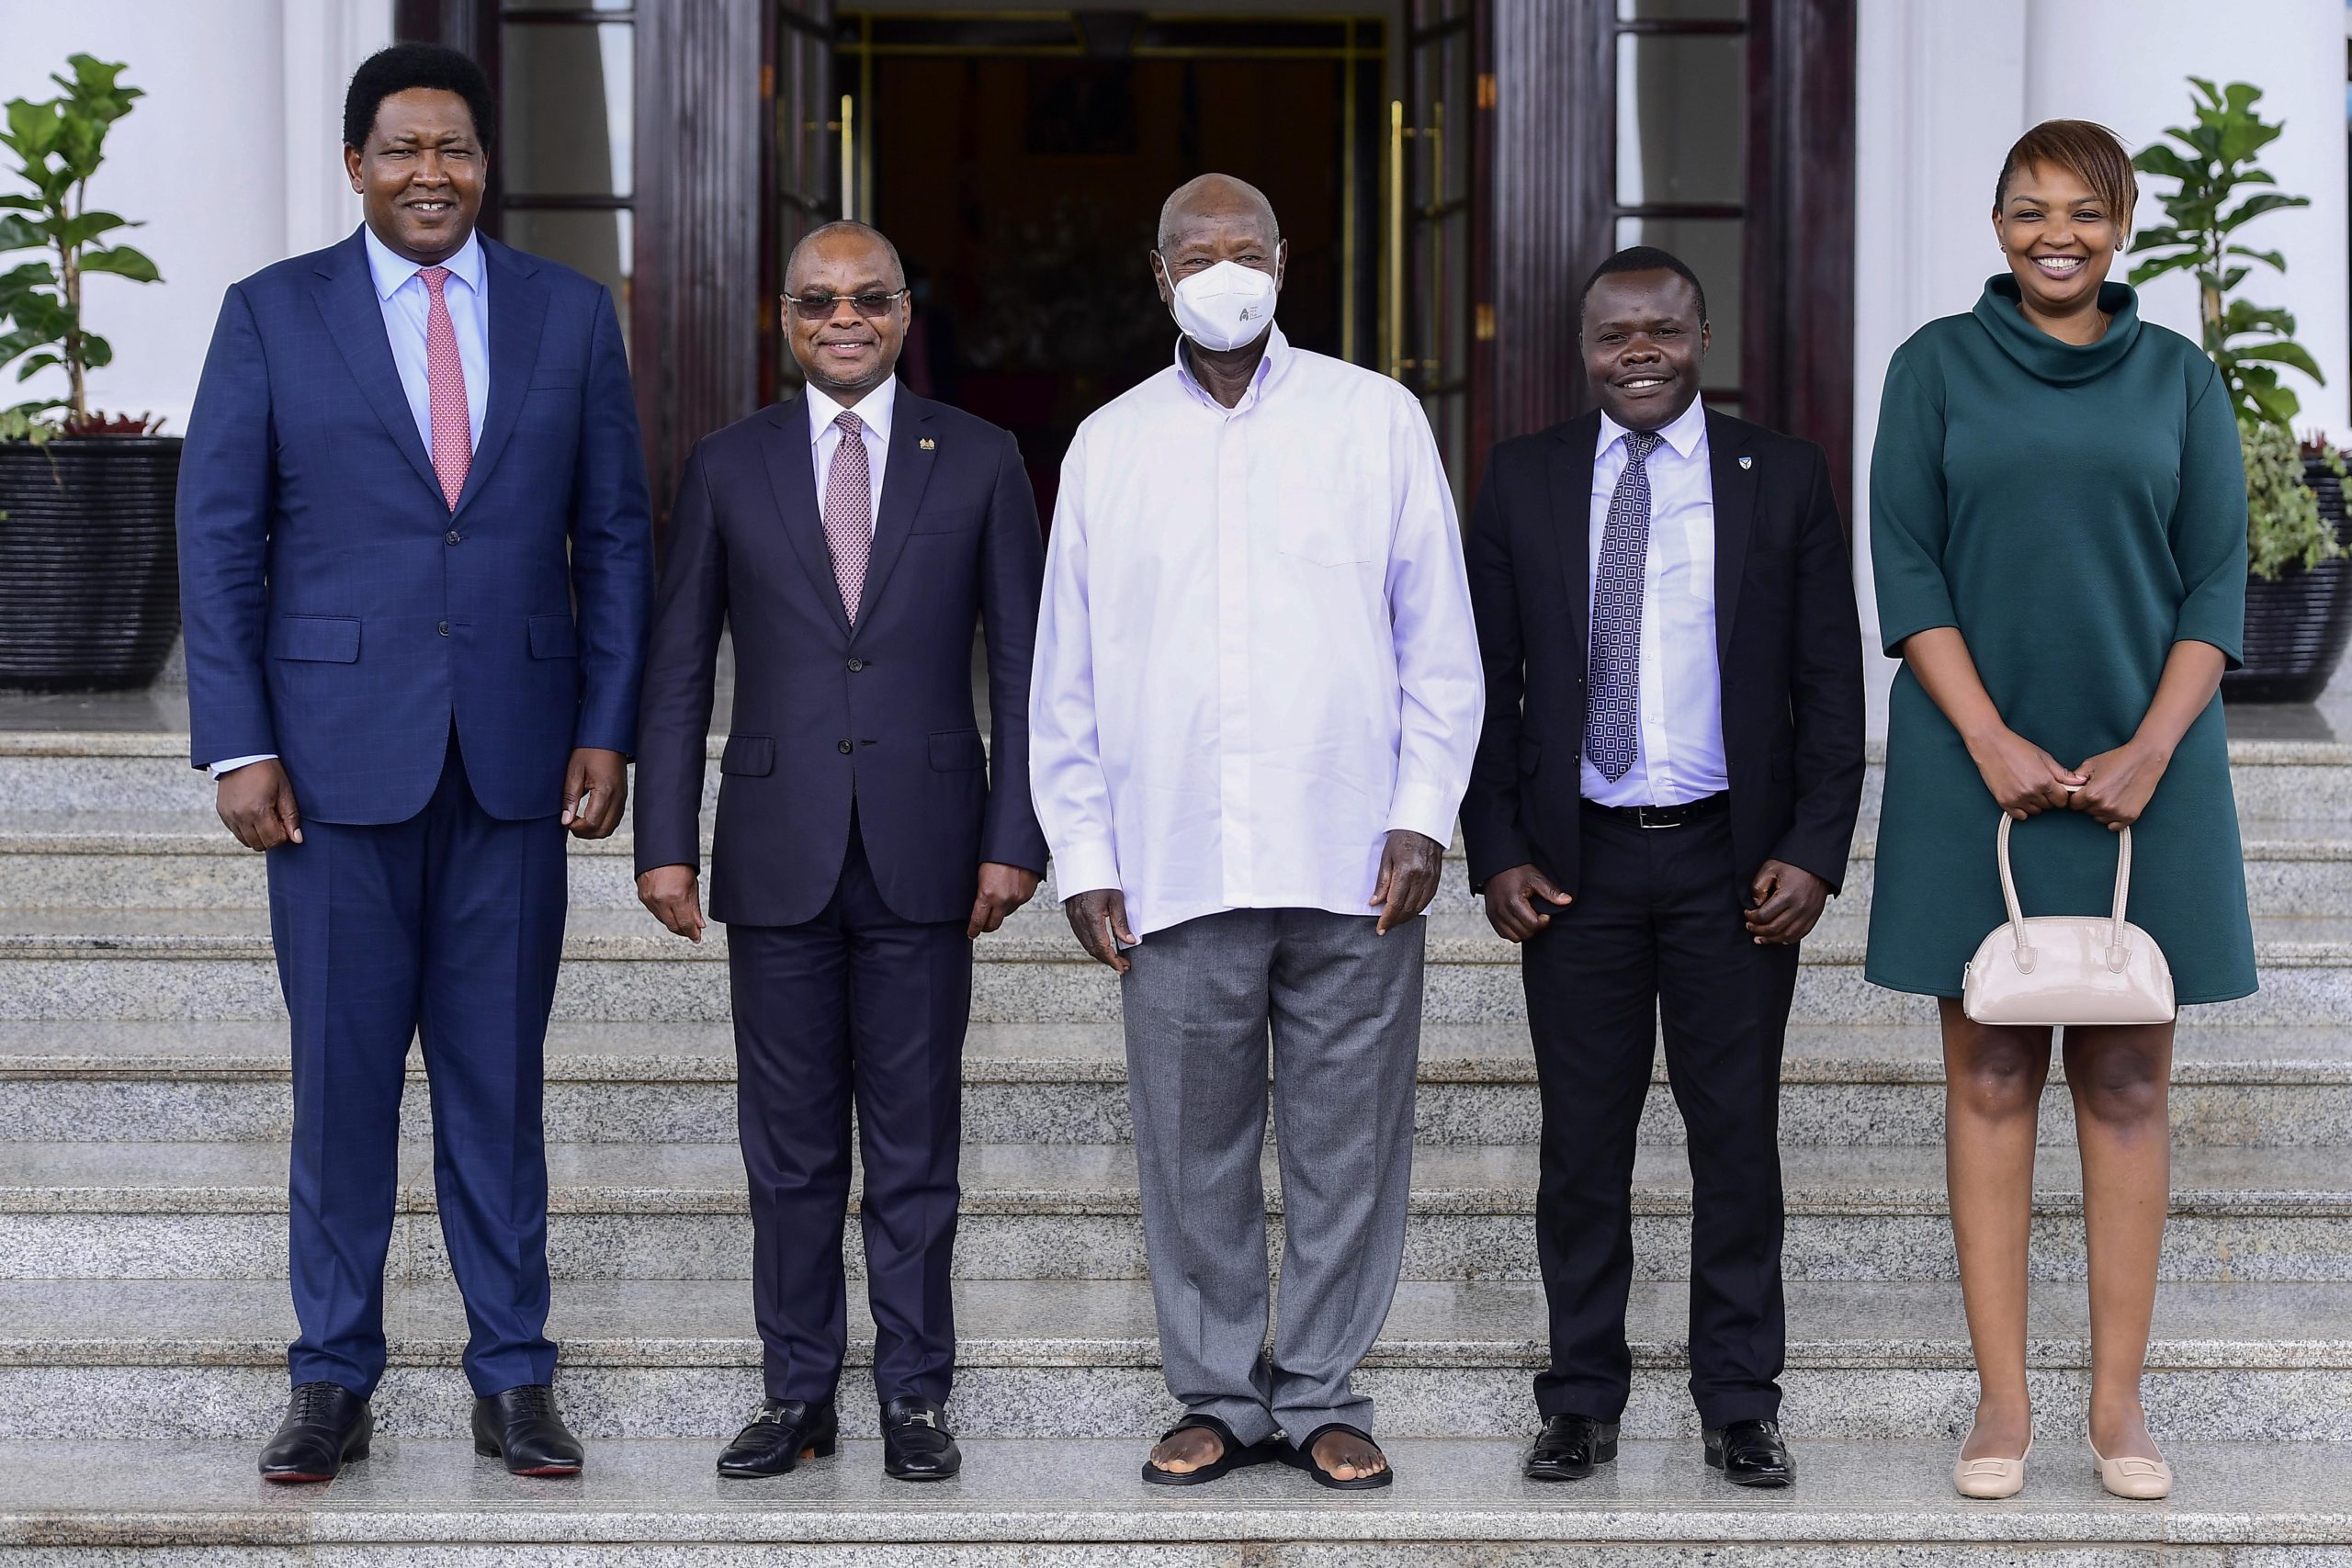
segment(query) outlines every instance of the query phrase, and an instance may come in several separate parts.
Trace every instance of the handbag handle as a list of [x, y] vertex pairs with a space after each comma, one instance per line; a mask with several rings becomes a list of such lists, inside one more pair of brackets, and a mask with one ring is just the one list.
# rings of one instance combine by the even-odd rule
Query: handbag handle
[[[2001, 814], [1996, 839], [1996, 856], [2001, 884], [2014, 942], [2016, 962], [2021, 973], [2032, 973], [2036, 960], [2028, 935], [2011, 867], [2010, 840], [2014, 819], [2005, 812]], [[2132, 829], [2128, 825], [2120, 829], [2118, 863], [2111, 916], [2111, 931], [2106, 960], [2111, 972], [2121, 973], [2128, 965], [2129, 954], [2124, 940], [2132, 858]]]

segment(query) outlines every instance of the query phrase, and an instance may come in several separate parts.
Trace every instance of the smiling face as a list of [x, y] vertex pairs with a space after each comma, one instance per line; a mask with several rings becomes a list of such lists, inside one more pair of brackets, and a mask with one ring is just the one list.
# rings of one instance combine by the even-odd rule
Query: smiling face
[[458, 253], [474, 231], [487, 182], [488, 160], [464, 97], [451, 91], [416, 88], [388, 96], [379, 102], [365, 148], [345, 148], [346, 169], [355, 191], [363, 196], [365, 219], [371, 231], [394, 253], [420, 265], [435, 265]]
[[2121, 220], [2077, 175], [2049, 163], [2029, 163], [2013, 170], [1993, 219], [1996, 233], [2029, 311], [2043, 317], [2064, 318], [2093, 309], [2124, 237]]
[[[875, 237], [850, 228], [815, 233], [796, 251], [786, 278], [786, 293], [794, 297], [831, 296], [836, 300], [831, 310], [810, 312], [786, 300], [792, 351], [807, 380], [842, 402], [854, 402], [892, 376], [903, 344], [910, 312], [903, 293], [906, 284], [889, 250]], [[878, 314], [866, 315], [852, 300], [856, 296], [893, 295]]]
[[1677, 419], [1699, 395], [1701, 364], [1711, 340], [1711, 332], [1701, 317], [1697, 292], [1682, 276], [1662, 269], [1606, 274], [1595, 282], [1582, 307], [1581, 344], [1590, 382], [1602, 410], [1621, 425], [1634, 431], [1657, 431]]

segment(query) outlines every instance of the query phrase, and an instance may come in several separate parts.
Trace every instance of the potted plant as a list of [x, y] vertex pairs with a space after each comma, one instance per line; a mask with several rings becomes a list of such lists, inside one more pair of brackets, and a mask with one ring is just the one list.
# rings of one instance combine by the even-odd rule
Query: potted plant
[[127, 220], [87, 205], [87, 180], [100, 165], [107, 131], [142, 93], [118, 81], [124, 66], [75, 54], [53, 100], [8, 102], [0, 145], [14, 154], [25, 191], [0, 193], [0, 253], [40, 252], [0, 274], [0, 368], [15, 363], [18, 383], [44, 370], [62, 371], [65, 394], [0, 411], [0, 686], [48, 690], [128, 689], [150, 683], [169, 654], [179, 630], [174, 513], [180, 442], [156, 434], [153, 419], [94, 413], [87, 401], [87, 373], [110, 363], [112, 348], [83, 324], [84, 284], [94, 273], [156, 282], [157, 269], [141, 252], [106, 241]]
[[2222, 693], [2232, 701], [2310, 701], [2326, 686], [2352, 637], [2352, 570], [2343, 489], [2345, 464], [2322, 438], [2298, 443], [2291, 427], [2301, 401], [2279, 379], [2284, 367], [2324, 384], [2318, 364], [2295, 339], [2292, 314], [2232, 296], [2257, 265], [2284, 272], [2285, 257], [2245, 243], [2239, 231], [2270, 211], [2310, 205], [2307, 198], [2276, 191], [2274, 179], [2255, 158], [2284, 128], [2257, 114], [2258, 87], [2193, 78], [2195, 126], [2173, 128], [2133, 159], [2138, 170], [2178, 182], [2161, 200], [2169, 222], [2142, 231], [2132, 251], [2149, 254], [2129, 275], [2133, 286], [2169, 272], [2190, 272], [2199, 286], [2202, 345], [2214, 362], [2239, 423], [2246, 473], [2250, 559], [2243, 669], [2223, 677]]

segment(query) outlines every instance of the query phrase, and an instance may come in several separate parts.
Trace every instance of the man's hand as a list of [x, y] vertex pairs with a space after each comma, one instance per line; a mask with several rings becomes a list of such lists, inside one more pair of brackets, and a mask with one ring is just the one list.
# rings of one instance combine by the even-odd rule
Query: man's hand
[[1811, 872], [1771, 859], [1761, 865], [1750, 888], [1755, 904], [1745, 914], [1747, 928], [1757, 944], [1795, 944], [1812, 931], [1824, 910], [1828, 895], [1827, 884]]
[[2134, 824], [2145, 809], [2168, 765], [2170, 757], [2135, 740], [2117, 749], [2087, 759], [2076, 772], [2089, 782], [2069, 796], [2068, 805], [2115, 831]]
[[1549, 927], [1553, 910], [1543, 908], [1539, 901], [1564, 908], [1574, 901], [1531, 863], [1498, 873], [1487, 881], [1484, 891], [1487, 919], [1497, 933], [1509, 941], [1521, 943]]
[[641, 902], [668, 930], [699, 944], [706, 925], [698, 898], [698, 874], [695, 867], [679, 864], [652, 868], [637, 876], [637, 890]]
[[600, 840], [609, 836], [620, 822], [627, 797], [627, 761], [620, 751], [581, 747], [571, 752], [566, 773], [562, 821], [579, 840]]
[[1388, 931], [1424, 911], [1439, 888], [1442, 867], [1443, 846], [1434, 840], [1409, 829], [1396, 829], [1387, 832], [1378, 880], [1370, 905], [1382, 909], [1375, 933], [1384, 937]]
[[1064, 902], [1066, 917], [1082, 946], [1089, 954], [1124, 976], [1132, 964], [1120, 949], [1120, 944], [1134, 945], [1136, 941], [1128, 927], [1122, 891], [1115, 889], [1096, 889], [1074, 895]]
[[302, 843], [300, 814], [290, 783], [279, 760], [267, 759], [241, 766], [218, 780], [215, 806], [220, 818], [240, 843], [254, 851], [266, 851], [287, 842]]
[[1041, 881], [1039, 874], [1019, 867], [995, 863], [983, 863], [979, 868], [978, 894], [967, 924], [967, 939], [997, 931], [1009, 915], [1028, 903]]

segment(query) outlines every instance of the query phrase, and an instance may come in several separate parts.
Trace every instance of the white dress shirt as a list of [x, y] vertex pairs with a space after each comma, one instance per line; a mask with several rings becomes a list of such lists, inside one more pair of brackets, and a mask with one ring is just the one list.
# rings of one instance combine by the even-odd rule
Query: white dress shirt
[[1276, 326], [1256, 381], [1234, 409], [1221, 407], [1178, 362], [1098, 411], [1080, 426], [1065, 459], [1047, 559], [1031, 696], [1030, 751], [1034, 802], [1052, 852], [1059, 896], [1118, 887], [1137, 936], [1234, 908], [1308, 908], [1367, 917], [1387, 831], [1403, 828], [1447, 843], [1464, 792], [1483, 708], [1482, 680], [1456, 517], [1429, 423], [1414, 397], [1391, 378], [1289, 345]]
[[880, 499], [886, 476], [890, 425], [895, 405], [896, 377], [892, 375], [854, 405], [844, 405], [810, 383], [806, 389], [813, 446], [813, 469], [818, 514], [822, 519], [831, 465], [842, 439], [842, 434], [833, 422], [843, 412], [855, 415], [863, 423], [862, 441], [867, 455], [870, 481], [870, 529], [877, 524]]
[[[1652, 501], [1639, 648], [1637, 754], [1623, 777], [1611, 783], [1586, 755], [1580, 759], [1580, 792], [1585, 798], [1605, 805], [1680, 805], [1727, 789], [1715, 610], [1715, 534], [1709, 446], [1703, 406], [1696, 400], [1659, 433], [1663, 439], [1646, 459]], [[1589, 536], [1588, 612], [1600, 574], [1605, 527], [1611, 500], [1627, 463], [1626, 430], [1603, 412], [1593, 469]]]
[[[427, 347], [430, 295], [419, 275], [423, 266], [397, 254], [363, 224], [363, 243], [397, 372], [425, 453], [433, 451]], [[479, 449], [486, 411], [489, 379], [485, 260], [478, 234], [469, 234], [458, 251], [441, 264], [451, 273], [442, 290], [457, 341], [467, 394], [470, 448]], [[215, 781], [234, 770], [276, 754], [259, 754], [223, 760], [209, 766]]]

